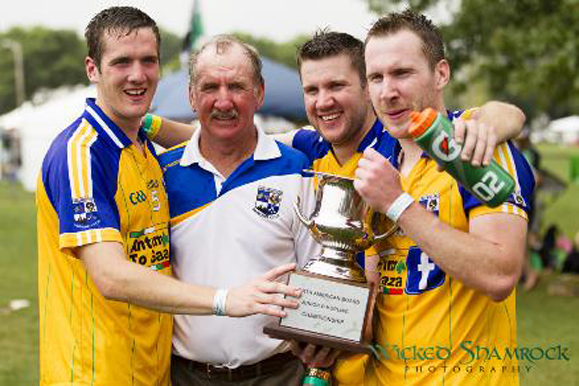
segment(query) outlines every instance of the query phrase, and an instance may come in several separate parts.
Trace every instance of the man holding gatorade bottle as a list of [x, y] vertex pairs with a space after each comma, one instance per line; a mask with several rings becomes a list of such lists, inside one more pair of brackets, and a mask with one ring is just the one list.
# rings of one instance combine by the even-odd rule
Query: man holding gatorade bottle
[[[515, 190], [504, 204], [491, 208], [478, 199], [448, 173], [439, 171], [436, 160], [416, 144], [409, 133], [412, 112], [430, 107], [451, 121], [468, 118], [472, 111], [449, 112], [445, 109], [443, 90], [449, 80], [450, 69], [444, 55], [443, 41], [438, 29], [425, 17], [408, 10], [401, 13], [392, 13], [378, 20], [369, 31], [364, 45], [369, 93], [377, 115], [394, 139], [388, 159], [372, 149], [367, 149], [357, 165], [355, 187], [368, 203], [397, 223], [402, 230], [372, 251], [379, 255], [380, 289], [377, 305], [378, 320], [374, 330], [376, 355], [366, 374], [366, 385], [383, 384], [518, 385], [518, 361], [508, 355], [516, 346], [516, 317], [514, 289], [520, 275], [524, 254], [527, 225], [527, 203], [534, 186], [532, 172], [523, 157], [510, 142], [498, 145], [493, 159], [514, 178]], [[450, 141], [441, 147], [449, 150]]]

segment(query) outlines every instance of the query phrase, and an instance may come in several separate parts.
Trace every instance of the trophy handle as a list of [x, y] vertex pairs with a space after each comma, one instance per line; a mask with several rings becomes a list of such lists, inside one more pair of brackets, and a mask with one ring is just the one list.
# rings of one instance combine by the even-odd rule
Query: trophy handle
[[[378, 242], [383, 240], [387, 238], [392, 235], [392, 234], [398, 230], [398, 225], [392, 222], [392, 226], [387, 230], [383, 233], [378, 235], [374, 235], [372, 238], [372, 243]], [[368, 224], [372, 224], [372, 219], [375, 213], [375, 211], [371, 210], [367, 213], [366, 220]], [[381, 215], [386, 219], [385, 215]]]
[[298, 196], [296, 201], [293, 205], [294, 210], [300, 221], [309, 229], [313, 231], [313, 229], [315, 225], [314, 220], [310, 219], [306, 219], [302, 214], [299, 206], [300, 204], [300, 197]]
[[390, 229], [383, 233], [379, 235], [375, 235], [373, 238], [373, 241], [376, 242], [381, 241], [385, 239], [394, 233], [398, 228], [398, 226], [397, 225], [393, 225]]

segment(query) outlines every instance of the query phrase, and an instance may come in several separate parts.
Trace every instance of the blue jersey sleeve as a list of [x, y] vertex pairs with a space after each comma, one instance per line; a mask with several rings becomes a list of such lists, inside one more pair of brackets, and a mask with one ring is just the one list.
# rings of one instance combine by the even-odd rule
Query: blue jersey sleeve
[[300, 151], [306, 155], [311, 165], [317, 159], [321, 158], [329, 152], [330, 148], [330, 144], [326, 141], [314, 130], [300, 129], [294, 136], [292, 143], [292, 147]]
[[98, 140], [98, 134], [87, 125], [69, 132], [65, 132], [55, 140], [44, 161], [42, 172], [43, 183], [48, 197], [58, 216], [61, 248], [75, 247], [101, 241], [120, 241], [120, 224], [118, 208], [115, 199], [119, 160], [119, 154], [106, 150]]

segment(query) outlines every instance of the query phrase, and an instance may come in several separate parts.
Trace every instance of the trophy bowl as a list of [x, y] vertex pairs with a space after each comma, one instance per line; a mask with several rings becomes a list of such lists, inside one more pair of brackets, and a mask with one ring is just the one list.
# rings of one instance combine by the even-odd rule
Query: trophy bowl
[[315, 208], [309, 219], [302, 214], [299, 207], [299, 201], [294, 204], [294, 209], [300, 220], [310, 231], [316, 241], [322, 245], [322, 250], [319, 256], [309, 261], [304, 267], [304, 271], [308, 272], [362, 283], [366, 282], [363, 270], [355, 261], [356, 254], [363, 251], [378, 242], [385, 239], [391, 235], [398, 229], [397, 225], [380, 212], [376, 212], [366, 203], [355, 189], [352, 178], [325, 173], [310, 171], [316, 176], [318, 183]]

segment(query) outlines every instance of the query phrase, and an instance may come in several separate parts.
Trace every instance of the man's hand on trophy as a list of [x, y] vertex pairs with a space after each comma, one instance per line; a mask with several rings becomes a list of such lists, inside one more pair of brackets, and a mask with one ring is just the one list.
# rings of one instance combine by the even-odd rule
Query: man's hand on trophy
[[354, 187], [362, 197], [371, 207], [380, 212], [386, 213], [391, 204], [402, 192], [399, 174], [384, 157], [375, 150], [371, 148], [367, 148], [364, 152], [363, 156], [359, 161], [355, 174]]
[[[277, 281], [280, 277], [296, 269], [296, 263], [291, 263], [275, 268], [267, 272], [263, 275], [242, 286], [234, 288], [228, 291], [224, 309], [226, 315], [233, 317], [241, 317], [256, 314], [261, 314], [279, 317], [285, 317], [286, 313], [279, 307], [298, 308], [298, 302], [296, 298], [301, 297], [301, 289], [281, 283]], [[287, 299], [282, 295], [288, 295]]]
[[292, 340], [290, 343], [292, 353], [300, 359], [307, 367], [314, 368], [327, 368], [333, 365], [336, 359], [342, 352], [336, 349], [332, 349], [328, 347], [318, 346], [306, 343], [302, 343]]

